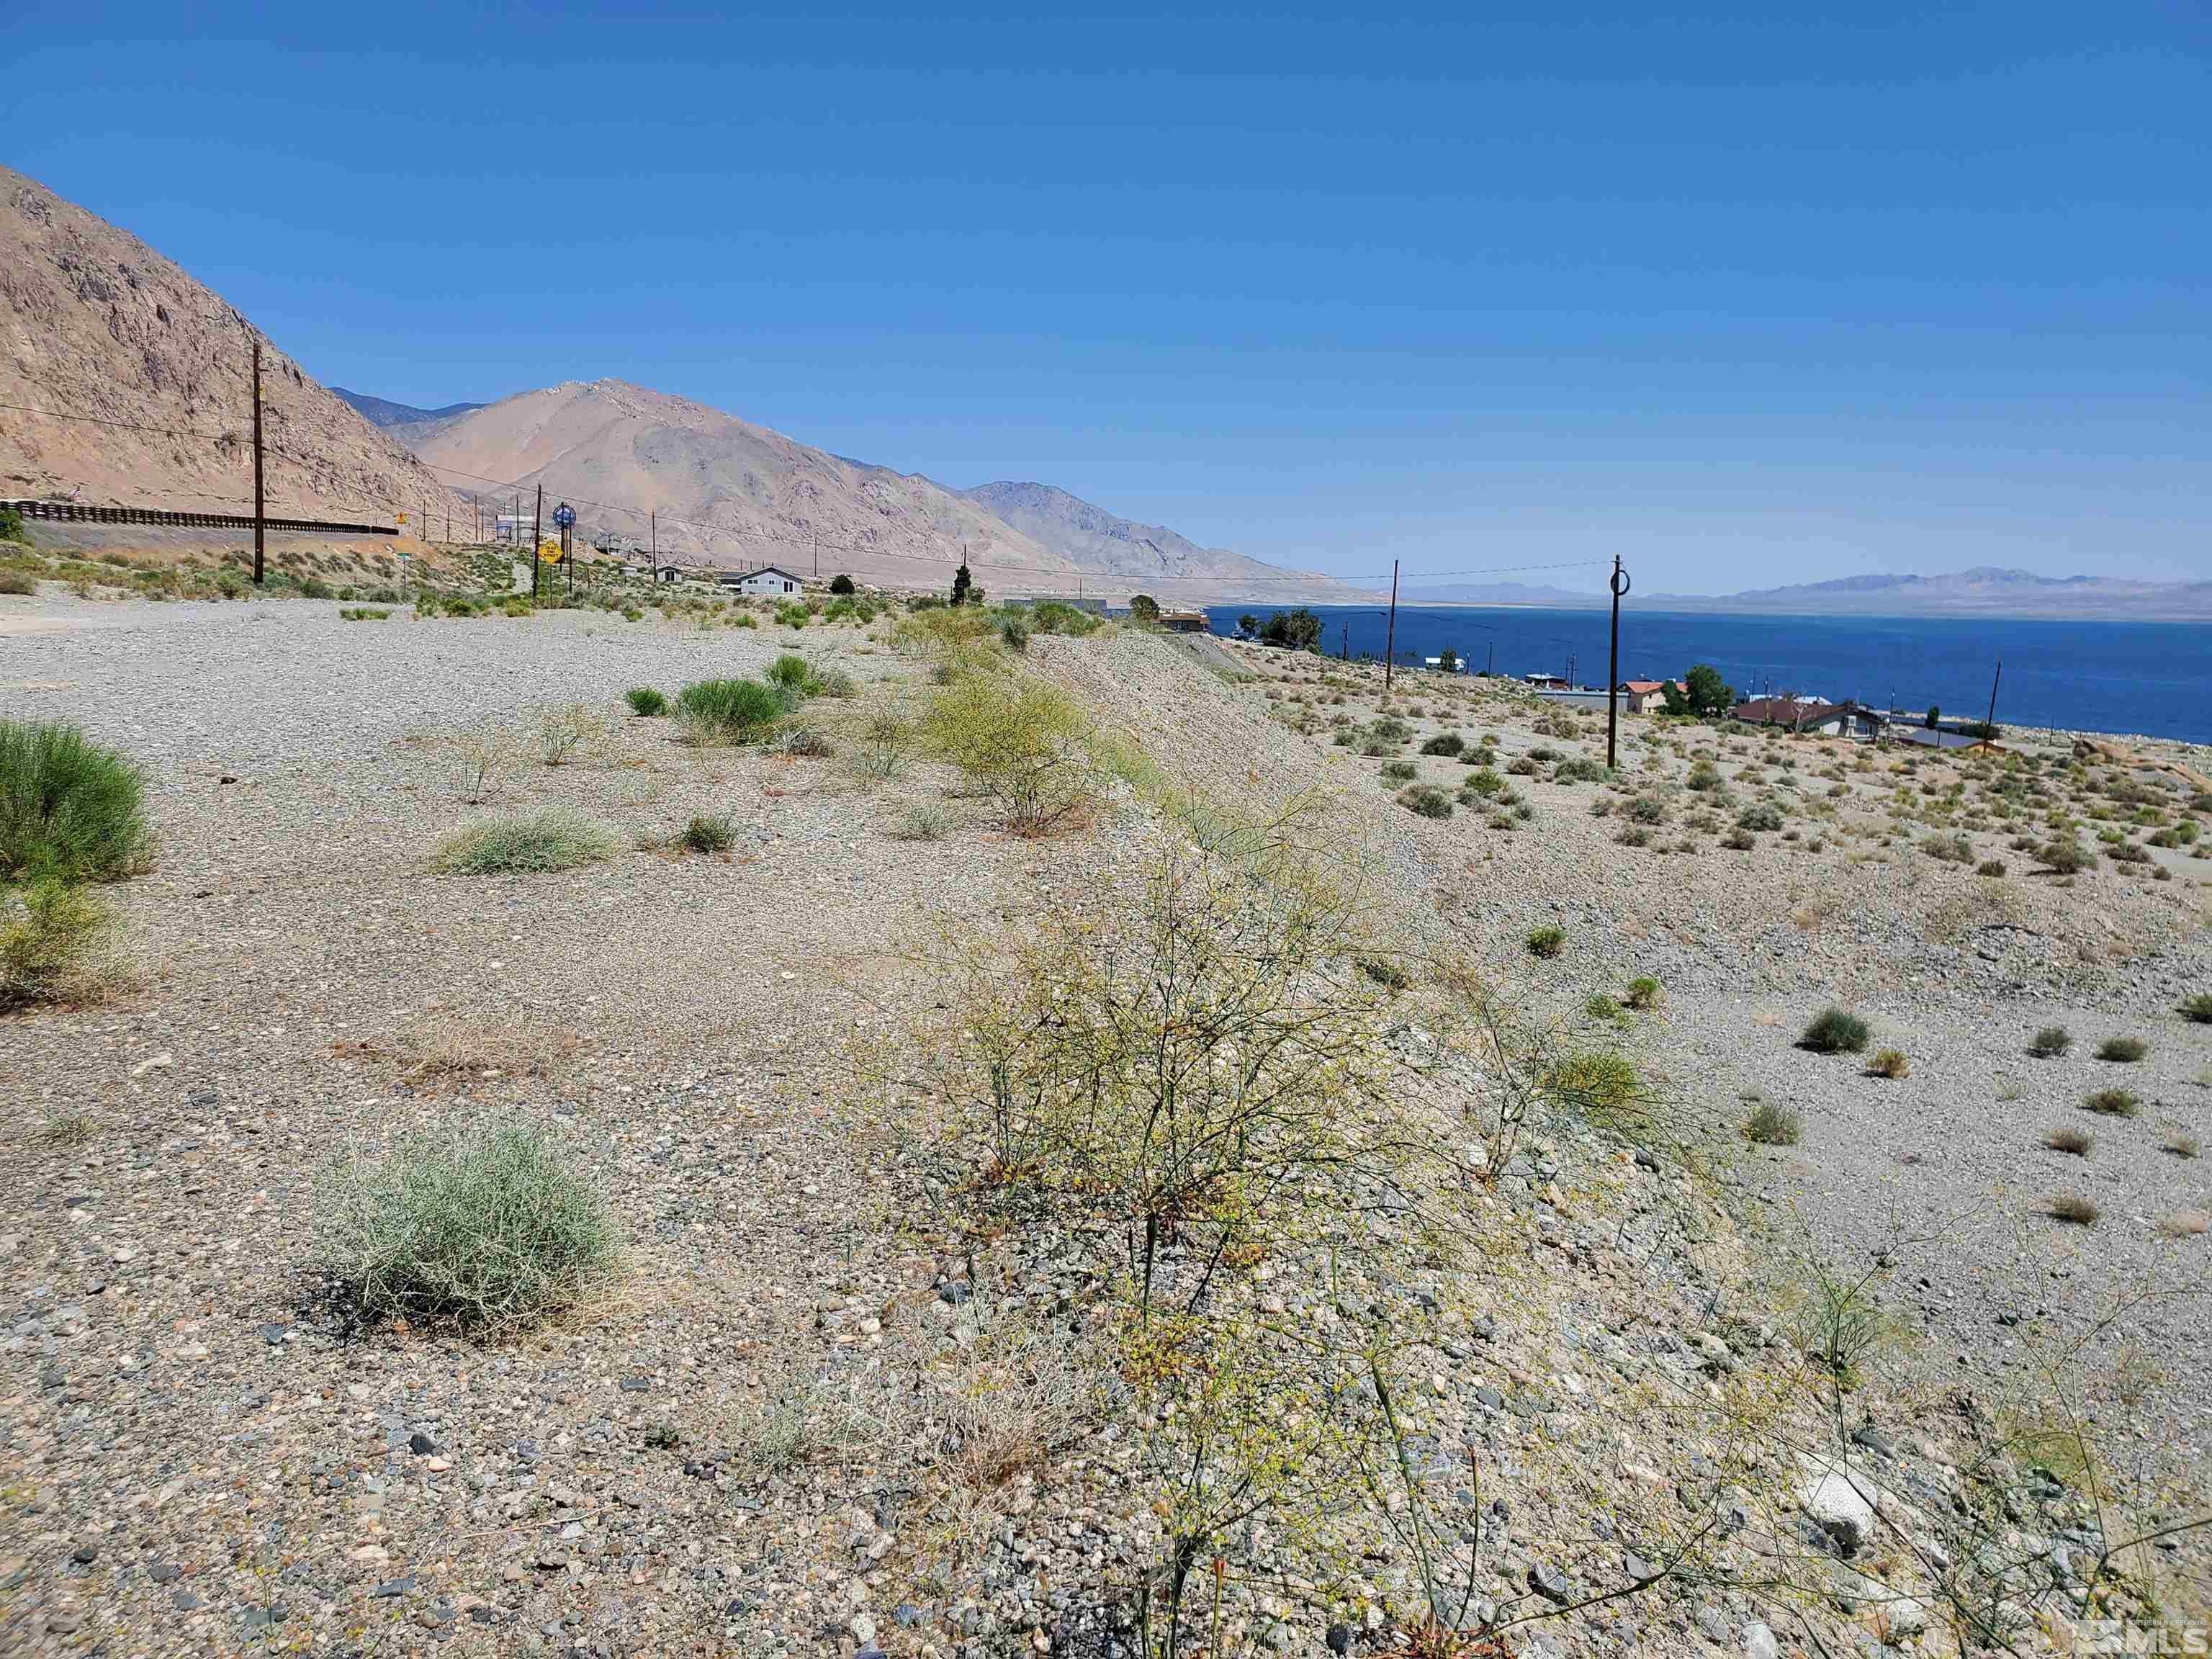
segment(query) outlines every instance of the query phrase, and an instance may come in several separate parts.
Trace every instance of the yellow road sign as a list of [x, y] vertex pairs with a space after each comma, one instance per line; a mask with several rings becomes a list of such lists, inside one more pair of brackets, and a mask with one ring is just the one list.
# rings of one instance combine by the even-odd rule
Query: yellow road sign
[[548, 539], [542, 542], [538, 550], [538, 556], [541, 562], [549, 563], [558, 562], [562, 556], [560, 544], [556, 541]]

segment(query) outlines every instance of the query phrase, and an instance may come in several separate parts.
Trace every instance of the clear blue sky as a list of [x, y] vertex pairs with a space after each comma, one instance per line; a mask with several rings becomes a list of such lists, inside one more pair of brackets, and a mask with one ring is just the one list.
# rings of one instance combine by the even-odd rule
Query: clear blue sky
[[1060, 15], [1056, 5], [742, 15], [724, 9], [12, 3], [7, 160], [164, 252], [236, 304], [322, 380], [425, 405], [610, 374], [701, 399], [830, 449], [959, 483], [1031, 478], [1267, 559], [1355, 574], [1627, 555], [1644, 590], [1712, 591], [1861, 571], [2014, 564], [2047, 573], [2212, 577], [2212, 12], [2199, 0], [1822, 6], [1468, 5]]

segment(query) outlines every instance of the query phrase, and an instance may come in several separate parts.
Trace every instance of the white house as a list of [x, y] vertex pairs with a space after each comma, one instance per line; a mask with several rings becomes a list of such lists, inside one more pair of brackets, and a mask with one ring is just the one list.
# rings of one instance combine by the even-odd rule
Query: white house
[[797, 594], [804, 589], [803, 579], [778, 567], [770, 565], [744, 573], [725, 572], [718, 579], [722, 586], [747, 595], [766, 597], [781, 597]]

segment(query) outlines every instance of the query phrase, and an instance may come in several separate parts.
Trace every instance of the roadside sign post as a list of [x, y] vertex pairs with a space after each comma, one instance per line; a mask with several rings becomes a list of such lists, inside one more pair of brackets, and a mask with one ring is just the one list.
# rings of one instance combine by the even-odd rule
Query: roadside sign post
[[570, 541], [571, 531], [576, 521], [576, 514], [571, 507], [564, 501], [557, 506], [553, 515], [554, 522], [559, 530], [561, 538], [561, 561], [562, 568], [564, 594], [573, 591], [573, 561]]

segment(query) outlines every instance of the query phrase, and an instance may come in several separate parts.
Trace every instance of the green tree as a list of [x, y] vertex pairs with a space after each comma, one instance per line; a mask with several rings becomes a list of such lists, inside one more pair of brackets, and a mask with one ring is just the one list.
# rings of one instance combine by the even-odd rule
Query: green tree
[[1664, 711], [1670, 715], [1688, 716], [1692, 713], [1687, 696], [1677, 683], [1670, 679], [1663, 684], [1661, 690]]
[[1285, 648], [1309, 651], [1317, 651], [1322, 626], [1320, 618], [1308, 608], [1302, 606], [1291, 610], [1278, 611], [1268, 618], [1261, 631], [1261, 637], [1266, 643]]
[[1933, 730], [1938, 729], [1941, 717], [1941, 711], [1938, 706], [1931, 703], [1926, 712], [1924, 720], [1925, 729]]
[[855, 592], [855, 585], [849, 574], [841, 573], [834, 577], [830, 586], [830, 591], [833, 595], [849, 596]]
[[963, 561], [957, 569], [951, 592], [951, 603], [957, 607], [969, 601], [972, 581], [969, 568]]
[[1237, 620], [1240, 637], [1249, 641], [1257, 636], [1260, 626], [1257, 617], [1250, 613], [1244, 613]]
[[1132, 596], [1129, 607], [1132, 617], [1138, 622], [1149, 624], [1158, 623], [1161, 609], [1157, 601], [1147, 594], [1138, 593]]
[[1693, 665], [1687, 675], [1684, 690], [1689, 712], [1702, 716], [1715, 716], [1727, 713], [1737, 701], [1735, 690], [1725, 683], [1717, 670], [1710, 665]]
[[1455, 652], [1447, 646], [1440, 653], [1438, 661], [1439, 669], [1443, 672], [1456, 673], [1460, 665]]

